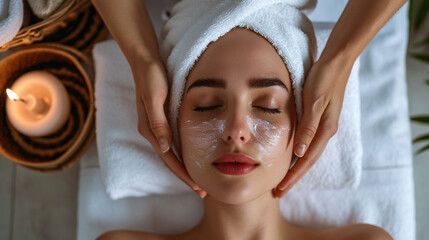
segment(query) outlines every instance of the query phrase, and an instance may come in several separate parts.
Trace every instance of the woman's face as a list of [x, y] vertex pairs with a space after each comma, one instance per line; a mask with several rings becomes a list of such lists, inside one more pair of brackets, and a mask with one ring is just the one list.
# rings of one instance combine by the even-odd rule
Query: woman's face
[[[182, 157], [186, 168], [193, 180], [211, 196], [222, 202], [233, 204], [248, 202], [272, 190], [284, 177], [290, 165], [292, 154], [292, 142], [295, 129], [296, 116], [294, 100], [288, 71], [284, 63], [272, 45], [261, 36], [247, 29], [235, 28], [215, 42], [210, 44], [194, 66], [188, 77], [179, 115], [179, 127]], [[255, 164], [236, 163], [247, 158], [254, 160]], [[220, 159], [228, 163], [216, 162]]]

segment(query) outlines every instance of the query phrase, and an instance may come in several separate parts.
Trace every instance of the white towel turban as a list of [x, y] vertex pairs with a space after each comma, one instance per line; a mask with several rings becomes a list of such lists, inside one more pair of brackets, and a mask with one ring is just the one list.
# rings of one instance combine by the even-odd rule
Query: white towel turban
[[301, 119], [303, 110], [301, 93], [305, 78], [314, 60], [317, 49], [314, 31], [311, 21], [303, 14], [303, 10], [311, 10], [314, 6], [316, 1], [306, 0], [183, 0], [175, 5], [171, 12], [171, 17], [166, 23], [163, 29], [161, 43], [161, 53], [166, 66], [170, 83], [170, 92], [169, 119], [173, 134], [173, 147], [177, 147], [179, 142], [178, 131], [178, 114], [188, 74], [194, 65], [210, 43], [215, 41], [236, 27], [242, 27], [252, 30], [265, 38], [274, 46], [289, 70], [296, 104], [297, 120]]

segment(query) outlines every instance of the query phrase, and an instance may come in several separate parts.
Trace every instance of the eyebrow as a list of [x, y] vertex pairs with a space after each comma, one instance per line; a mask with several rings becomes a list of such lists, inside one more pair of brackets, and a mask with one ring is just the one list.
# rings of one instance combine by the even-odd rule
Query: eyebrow
[[276, 78], [254, 78], [256, 79], [252, 79], [249, 83], [249, 87], [252, 88], [261, 88], [275, 86], [279, 86], [283, 88], [288, 92], [289, 92], [288, 88], [287, 87], [280, 79]]
[[[264, 88], [274, 86], [279, 86], [283, 88], [288, 92], [290, 91], [287, 87], [280, 79], [276, 78], [255, 78], [250, 80], [248, 84], [249, 88]], [[206, 87], [219, 88], [226, 89], [226, 81], [222, 79], [214, 78], [206, 78], [202, 79], [199, 79], [193, 82], [188, 88], [186, 92], [189, 92], [189, 90], [195, 87]]]

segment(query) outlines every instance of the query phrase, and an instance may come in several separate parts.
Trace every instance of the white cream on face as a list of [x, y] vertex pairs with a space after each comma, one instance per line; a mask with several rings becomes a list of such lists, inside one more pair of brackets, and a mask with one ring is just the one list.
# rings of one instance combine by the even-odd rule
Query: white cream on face
[[[222, 142], [222, 136], [225, 130], [226, 121], [214, 118], [213, 120], [202, 122], [195, 122], [188, 119], [185, 124], [180, 130], [182, 133], [186, 132], [186, 141], [191, 144], [194, 151], [195, 161], [196, 165], [203, 168], [210, 164], [210, 159], [213, 159], [217, 153], [215, 151]], [[253, 144], [259, 150], [251, 152], [253, 157], [267, 167], [272, 166], [273, 159], [269, 155], [280, 148], [286, 148], [286, 143], [282, 143], [282, 137], [288, 136], [290, 130], [290, 126], [284, 127], [278, 127], [265, 120], [252, 118], [247, 115], [247, 126], [251, 134], [251, 139], [249, 139], [249, 144]]]
[[270, 160], [270, 156], [269, 156], [271, 152], [276, 150], [276, 147], [282, 147], [286, 148], [286, 143], [282, 146], [281, 141], [282, 143], [282, 136], [287, 136], [290, 130], [290, 126], [286, 127], [277, 127], [265, 120], [259, 119], [255, 119], [247, 116], [247, 120], [248, 126], [251, 132], [254, 139], [255, 143], [259, 150], [255, 157], [267, 164], [267, 166], [271, 166], [273, 164]]
[[196, 162], [197, 166], [202, 168], [208, 163], [208, 159], [212, 156], [215, 150], [218, 146], [221, 140], [222, 133], [224, 132], [225, 126], [225, 120], [219, 120], [215, 118], [211, 120], [203, 122], [196, 123], [190, 120], [187, 120], [185, 126], [180, 129], [182, 133], [186, 131], [187, 135], [186, 136], [188, 143], [192, 144], [193, 150], [193, 154], [199, 158]]

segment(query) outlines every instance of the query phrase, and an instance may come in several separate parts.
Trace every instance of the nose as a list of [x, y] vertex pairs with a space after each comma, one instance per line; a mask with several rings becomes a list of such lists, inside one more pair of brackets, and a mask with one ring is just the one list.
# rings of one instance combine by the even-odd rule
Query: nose
[[227, 115], [229, 115], [226, 120], [224, 132], [222, 133], [222, 137], [223, 141], [229, 144], [243, 145], [249, 141], [251, 137], [251, 133], [248, 124], [247, 118], [247, 114], [243, 112], [233, 111], [235, 112]]

